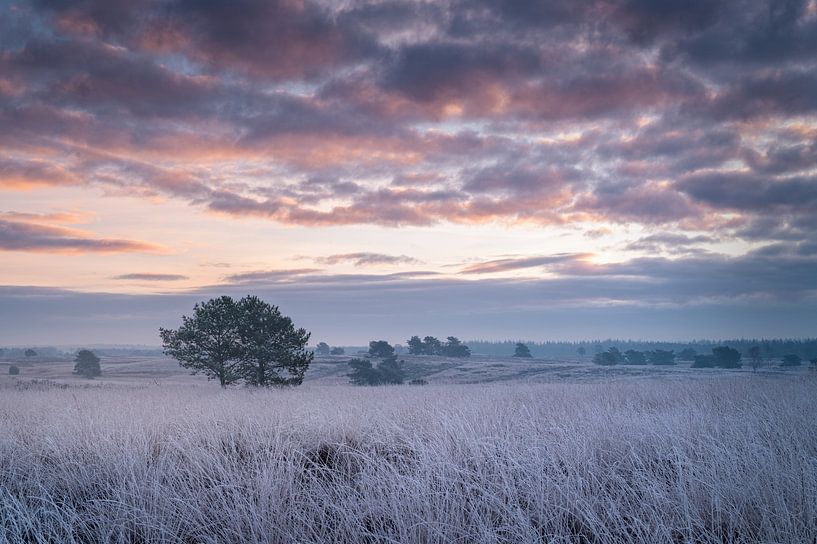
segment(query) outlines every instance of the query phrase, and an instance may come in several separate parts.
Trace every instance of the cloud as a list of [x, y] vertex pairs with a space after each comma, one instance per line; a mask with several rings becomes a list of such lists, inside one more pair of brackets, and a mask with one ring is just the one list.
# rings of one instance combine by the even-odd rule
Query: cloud
[[810, 60], [817, 51], [817, 18], [807, 2], [733, 2], [622, 0], [492, 2], [483, 0], [359, 2], [288, 1], [90, 0], [78, 3], [35, 2], [0, 24], [0, 124], [15, 130], [1, 131], [0, 188], [3, 192], [67, 187], [142, 198], [168, 197], [223, 216], [261, 218], [279, 223], [312, 227], [359, 225], [431, 227], [438, 224], [569, 225], [600, 232], [612, 223], [677, 229], [695, 235], [740, 219], [743, 230], [730, 223], [724, 235], [757, 239], [764, 215], [781, 211], [788, 215], [773, 236], [809, 236], [813, 208], [809, 188], [817, 161], [815, 124], [817, 77]]
[[0, 251], [16, 251], [62, 253], [101, 253], [160, 252], [164, 251], [161, 246], [139, 241], [119, 239], [98, 238], [82, 231], [56, 226], [0, 219]]
[[258, 282], [281, 282], [292, 281], [302, 276], [321, 272], [321, 269], [307, 268], [299, 269], [267, 270], [246, 272], [228, 275], [223, 279], [227, 282], [233, 284], [238, 284]]
[[316, 258], [315, 261], [323, 264], [332, 265], [344, 262], [350, 262], [359, 267], [377, 265], [420, 264], [421, 261], [405, 255], [401, 255], [397, 256], [378, 253], [364, 252], [356, 252], [358, 253], [337, 254]]
[[[444, 330], [462, 337], [509, 338], [521, 335], [541, 339], [603, 337], [675, 338], [741, 336], [809, 335], [817, 324], [817, 257], [812, 246], [760, 251], [743, 256], [705, 255], [676, 258], [643, 258], [603, 265], [564, 255], [552, 259], [553, 273], [545, 278], [482, 277], [475, 279], [423, 274], [336, 275], [291, 271], [269, 271], [268, 281], [230, 283], [159, 295], [123, 295], [79, 292], [35, 287], [0, 287], [0, 305], [8, 311], [0, 312], [0, 342], [48, 341], [53, 342], [94, 341], [158, 343], [156, 326], [175, 326], [180, 316], [189, 313], [194, 303], [219, 295], [243, 296], [251, 284], [253, 293], [280, 306], [282, 311], [319, 336], [359, 344], [374, 336], [401, 341], [417, 330]], [[298, 277], [297, 281], [277, 281], [280, 276]]]
[[131, 273], [127, 274], [119, 275], [113, 277], [113, 279], [120, 280], [151, 281], [177, 281], [189, 279], [189, 277], [184, 275], [176, 274], [146, 273]]
[[472, 264], [462, 269], [460, 273], [467, 274], [480, 274], [504, 272], [523, 269], [545, 267], [583, 259], [589, 256], [588, 254], [563, 253], [554, 255], [499, 259]]

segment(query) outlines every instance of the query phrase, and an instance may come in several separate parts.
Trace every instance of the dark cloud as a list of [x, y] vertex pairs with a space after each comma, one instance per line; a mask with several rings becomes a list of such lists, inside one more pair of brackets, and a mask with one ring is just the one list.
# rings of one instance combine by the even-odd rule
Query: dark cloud
[[55, 252], [73, 252], [80, 253], [85, 252], [104, 253], [147, 252], [158, 252], [163, 250], [160, 246], [144, 242], [119, 239], [99, 238], [82, 231], [56, 226], [0, 219], [0, 251]]
[[377, 336], [399, 342], [419, 328], [443, 328], [462, 337], [508, 338], [522, 335], [533, 338], [585, 338], [589, 335], [614, 337], [671, 338], [742, 336], [808, 335], [817, 325], [815, 307], [817, 300], [817, 262], [811, 246], [798, 250], [764, 250], [738, 257], [710, 255], [672, 259], [658, 258], [640, 259], [601, 265], [567, 255], [553, 263], [553, 276], [540, 279], [461, 279], [426, 274], [332, 275], [306, 273], [296, 281], [278, 281], [274, 277], [292, 275], [292, 271], [272, 271], [271, 281], [229, 283], [186, 292], [157, 295], [114, 295], [28, 287], [0, 287], [0, 305], [8, 311], [0, 312], [0, 342], [51, 341], [95, 341], [102, 337], [111, 342], [156, 342], [156, 326], [175, 326], [181, 314], [188, 314], [194, 303], [218, 295], [244, 296], [247, 290], [275, 303], [298, 323], [320, 336], [355, 343]]
[[319, 227], [334, 225], [431, 226], [442, 222], [565, 225], [587, 222], [669, 226], [692, 233], [723, 228], [724, 236], [763, 240], [759, 226], [768, 214], [782, 214], [766, 240], [803, 239], [813, 232], [817, 78], [810, 59], [817, 50], [817, 17], [813, 3], [801, 1], [602, 0], [493, 2], [481, 0], [355, 2], [227, 0], [41, 1], [18, 7], [0, 25], [0, 128], [4, 157], [0, 162], [0, 190], [19, 190], [39, 186], [92, 185], [112, 193], [146, 197], [166, 196], [232, 217], [254, 216], [289, 224]]

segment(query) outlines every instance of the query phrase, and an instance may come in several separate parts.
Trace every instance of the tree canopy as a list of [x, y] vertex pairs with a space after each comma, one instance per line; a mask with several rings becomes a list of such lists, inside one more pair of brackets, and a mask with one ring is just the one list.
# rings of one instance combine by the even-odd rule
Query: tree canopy
[[530, 358], [532, 357], [530, 350], [526, 344], [522, 343], [516, 343], [515, 350], [513, 357], [517, 357]]
[[86, 378], [90, 379], [101, 375], [100, 359], [91, 351], [86, 349], [82, 349], [77, 352], [75, 359], [74, 373]]
[[305, 347], [311, 334], [301, 328], [296, 329], [290, 318], [282, 315], [277, 307], [269, 304], [254, 296], [247, 296], [237, 302], [227, 295], [196, 304], [192, 316], [182, 316], [182, 325], [177, 329], [159, 329], [165, 353], [177, 359], [182, 367], [191, 369], [194, 373], [203, 373], [210, 379], [217, 379], [222, 387], [243, 380], [250, 384], [260, 386], [300, 384], [313, 356]]

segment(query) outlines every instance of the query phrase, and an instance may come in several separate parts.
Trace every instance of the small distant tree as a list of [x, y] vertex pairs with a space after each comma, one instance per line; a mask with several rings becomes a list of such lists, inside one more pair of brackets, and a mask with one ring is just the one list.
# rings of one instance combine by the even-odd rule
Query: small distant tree
[[585, 347], [582, 346], [577, 349], [578, 356], [579, 354], [580, 359], [584, 359], [585, 355], [586, 357], [586, 352], [587, 352]]
[[407, 342], [408, 350], [409, 354], [414, 355], [424, 355], [424, 344], [420, 337], [415, 335], [410, 338]]
[[423, 340], [423, 354], [428, 355], [441, 355], [442, 351], [443, 345], [441, 341], [435, 337], [431, 336], [426, 336]]
[[377, 341], [371, 341], [369, 344], [369, 349], [368, 353], [370, 357], [385, 358], [390, 357], [394, 355], [394, 348], [387, 341], [383, 340]]
[[457, 337], [449, 336], [445, 344], [442, 349], [443, 355], [450, 357], [456, 357], [461, 358], [470, 357], [471, 353], [470, 348], [462, 343]]
[[25, 350], [24, 355], [27, 357], [32, 357], [37, 356], [37, 352], [34, 350], [30, 348]]
[[20, 370], [18, 366], [14, 365], [10, 365], [8, 371], [9, 375], [18, 375], [20, 374]]
[[682, 361], [694, 361], [697, 354], [696, 350], [691, 348], [685, 348], [678, 353], [677, 358]]
[[801, 366], [802, 360], [800, 356], [796, 354], [787, 354], [783, 357], [781, 366], [788, 367]]
[[675, 365], [675, 354], [673, 350], [662, 350], [658, 349], [648, 352], [647, 353], [647, 358], [651, 364], [656, 365]]
[[749, 355], [753, 372], [756, 372], [761, 365], [762, 361], [761, 350], [760, 346], [755, 345], [749, 348]]
[[316, 347], [315, 350], [315, 354], [323, 356], [324, 355], [329, 355], [331, 351], [330, 347], [327, 343], [323, 342], [319, 342]]
[[627, 364], [634, 365], [647, 365], [647, 360], [646, 356], [643, 352], [634, 350], [628, 350], [624, 353], [624, 357]]
[[708, 355], [703, 354], [699, 355], [695, 355], [693, 363], [691, 366], [693, 368], [714, 368], [716, 365], [716, 358], [712, 355]]
[[379, 379], [381, 384], [400, 384], [404, 383], [405, 377], [404, 361], [398, 361], [396, 356], [386, 357], [378, 366], [377, 369], [379, 373]]
[[515, 350], [513, 357], [527, 358], [531, 358], [532, 355], [528, 346], [523, 343], [516, 343]]
[[725, 368], [730, 369], [739, 368], [743, 365], [740, 364], [741, 356], [740, 352], [733, 348], [726, 346], [720, 346], [712, 349], [712, 353], [715, 360], [715, 365], [721, 368]]
[[101, 375], [100, 359], [91, 351], [86, 349], [78, 350], [75, 361], [74, 373], [86, 378], [91, 379], [100, 375]]
[[345, 352], [344, 348], [340, 347], [333, 347], [330, 351], [330, 355], [343, 355]]
[[817, 371], [817, 358], [814, 358], [810, 360], [810, 370], [815, 371]]
[[348, 376], [352, 384], [373, 386], [387, 384], [402, 384], [405, 379], [404, 361], [398, 362], [396, 356], [391, 356], [386, 358], [375, 367], [370, 359], [351, 359], [348, 364], [352, 368], [352, 372]]

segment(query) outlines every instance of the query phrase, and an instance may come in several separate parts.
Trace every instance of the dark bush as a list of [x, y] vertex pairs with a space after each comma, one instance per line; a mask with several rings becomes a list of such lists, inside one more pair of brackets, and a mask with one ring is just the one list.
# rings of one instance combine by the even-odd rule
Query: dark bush
[[9, 376], [10, 375], [19, 375], [20, 373], [20, 368], [15, 365], [10, 365], [8, 369]]
[[802, 360], [800, 356], [795, 354], [786, 354], [783, 358], [781, 366], [788, 367], [799, 366], [802, 364]]
[[691, 367], [694, 368], [714, 368], [716, 365], [716, 361], [714, 355], [697, 355], [694, 357], [694, 361]]
[[735, 368], [739, 368], [743, 365], [740, 364], [741, 356], [740, 352], [733, 348], [726, 346], [720, 346], [712, 349], [712, 353], [715, 360], [715, 365], [721, 368], [726, 368], [730, 369]]

